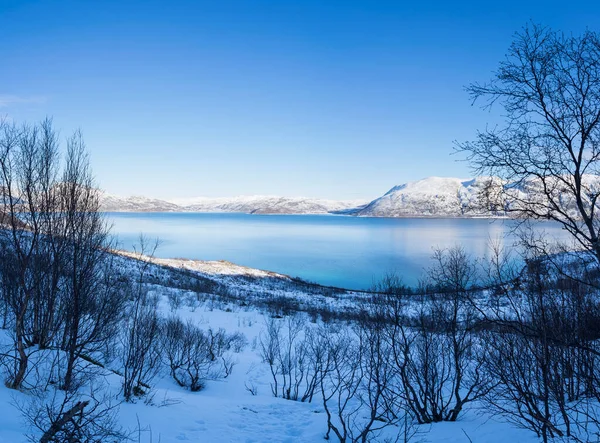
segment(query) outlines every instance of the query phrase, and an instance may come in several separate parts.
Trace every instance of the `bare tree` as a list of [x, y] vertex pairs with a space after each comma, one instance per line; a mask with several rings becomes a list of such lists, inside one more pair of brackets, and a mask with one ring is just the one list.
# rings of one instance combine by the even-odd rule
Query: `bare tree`
[[385, 325], [377, 320], [365, 318], [352, 329], [341, 326], [340, 330], [330, 327], [319, 329], [321, 346], [324, 350], [319, 382], [322, 399], [327, 418], [326, 440], [333, 433], [341, 443], [373, 441], [385, 435], [389, 441], [409, 441], [414, 434], [413, 421], [403, 400], [395, 396], [391, 389], [394, 379], [399, 376], [391, 355], [391, 351], [385, 332]]
[[13, 330], [15, 355], [13, 367], [10, 371], [9, 386], [20, 389], [27, 373], [28, 355], [32, 350], [58, 347], [66, 351], [66, 364], [62, 386], [70, 390], [75, 366], [84, 352], [92, 353], [105, 344], [112, 337], [123, 304], [110, 278], [112, 260], [107, 251], [110, 245], [109, 230], [99, 210], [98, 192], [94, 185], [81, 132], [76, 132], [68, 141], [63, 163], [59, 151], [58, 136], [49, 119], [37, 125], [19, 127], [0, 121], [0, 188], [2, 192], [2, 226], [0, 230], [0, 243], [3, 253], [1, 271], [2, 292], [5, 309], [5, 320]]
[[311, 401], [317, 386], [319, 368], [321, 363], [323, 348], [301, 315], [289, 316], [282, 320], [271, 318], [267, 321], [266, 330], [260, 335], [260, 350], [263, 361], [269, 364], [272, 378], [271, 388], [274, 396], [290, 400]]
[[41, 391], [32, 396], [29, 401], [18, 405], [26, 421], [31, 427], [33, 432], [28, 437], [28, 441], [44, 443], [80, 442], [98, 443], [103, 442], [117, 443], [130, 440], [129, 435], [118, 423], [118, 412], [119, 404], [114, 402], [109, 395], [102, 394], [104, 386], [91, 385], [87, 391], [83, 393], [53, 390], [52, 392]]
[[58, 135], [48, 118], [39, 124], [18, 126], [0, 122], [0, 268], [1, 294], [5, 309], [4, 324], [10, 328], [14, 341], [12, 362], [4, 366], [9, 368], [8, 386], [15, 389], [28, 388], [33, 401], [22, 411], [33, 427], [40, 431], [42, 442], [65, 441], [122, 441], [125, 437], [115, 423], [115, 408], [105, 399], [98, 399], [91, 370], [87, 379], [90, 394], [83, 393], [79, 384], [82, 360], [98, 370], [99, 366], [91, 356], [111, 341], [120, 315], [122, 300], [115, 288], [111, 255], [106, 251], [110, 245], [108, 229], [99, 211], [98, 192], [93, 183], [81, 134], [77, 132], [68, 142], [64, 157], [60, 155]]
[[504, 110], [507, 125], [478, 133], [476, 141], [457, 144], [457, 149], [465, 153], [477, 173], [500, 177], [508, 187], [489, 181], [496, 201], [504, 202], [504, 209], [524, 217], [536, 219], [545, 218], [559, 222], [585, 250], [591, 251], [600, 262], [600, 224], [598, 220], [598, 198], [600, 194], [600, 181], [597, 176], [600, 170], [600, 39], [597, 33], [588, 30], [579, 36], [569, 36], [542, 26], [530, 24], [517, 34], [493, 80], [485, 84], [472, 84], [467, 89], [474, 100], [483, 99], [486, 107], [498, 102]]
[[[4, 270], [10, 270], [9, 276], [3, 278], [5, 285], [10, 282], [12, 286], [2, 293], [11, 312], [15, 354], [14, 366], [7, 384], [14, 389], [20, 388], [26, 375], [28, 362], [28, 347], [33, 341], [45, 346], [45, 340], [35, 339], [36, 332], [27, 327], [31, 317], [39, 319], [40, 310], [46, 308], [52, 309], [53, 302], [49, 300], [38, 300], [47, 289], [54, 293], [53, 285], [48, 283], [48, 276], [57, 274], [49, 272], [53, 265], [53, 257], [47, 254], [50, 250], [44, 242], [44, 236], [48, 229], [49, 213], [53, 212], [52, 187], [56, 181], [58, 154], [56, 137], [51, 125], [51, 121], [47, 120], [38, 126], [17, 126], [4, 121], [0, 122], [0, 187], [2, 191], [3, 209], [3, 227], [0, 231], [4, 251], [12, 264]], [[34, 305], [35, 313], [31, 312]], [[40, 322], [34, 321], [34, 326]]]
[[60, 240], [67, 244], [62, 247], [64, 270], [67, 277], [63, 285], [62, 310], [64, 329], [61, 345], [67, 355], [65, 372], [62, 383], [63, 389], [71, 389], [74, 378], [75, 367], [84, 352], [91, 354], [101, 349], [116, 333], [126, 300], [119, 291], [114, 274], [114, 259], [109, 252], [110, 245], [109, 229], [100, 211], [99, 196], [93, 181], [81, 133], [77, 132], [68, 140], [66, 164], [61, 183], [57, 187], [61, 223]]
[[362, 406], [357, 398], [362, 372], [360, 348], [346, 331], [335, 332], [330, 330], [327, 334], [327, 354], [320, 379], [321, 394], [325, 411], [327, 416], [327, 430], [325, 438], [328, 439], [332, 431], [341, 443], [353, 441], [354, 434], [361, 434], [361, 430], [351, 427], [354, 418], [361, 413]]
[[160, 327], [156, 298], [151, 296], [144, 285], [150, 265], [151, 260], [158, 245], [158, 241], [150, 246], [145, 238], [141, 235], [136, 264], [137, 268], [136, 278], [130, 288], [130, 298], [123, 321], [121, 339], [121, 360], [123, 367], [123, 394], [126, 401], [132, 401], [136, 395], [140, 395], [149, 389], [149, 383], [158, 373], [160, 360], [158, 342]]
[[485, 398], [488, 408], [513, 423], [533, 431], [545, 441], [557, 437], [586, 442], [598, 430], [598, 418], [594, 412], [595, 369], [598, 359], [597, 348], [599, 310], [596, 290], [586, 282], [587, 266], [576, 270], [579, 260], [569, 261], [569, 256], [562, 255], [562, 266], [568, 266], [570, 271], [557, 271], [559, 259], [553, 257], [554, 264], [549, 267], [546, 257], [526, 257], [526, 267], [516, 275], [510, 260], [493, 258], [493, 266], [504, 266], [510, 269], [490, 272], [497, 279], [492, 286], [498, 290], [498, 302], [474, 305], [484, 320], [482, 326], [484, 369], [497, 382]]
[[238, 334], [227, 334], [222, 328], [214, 332], [211, 328], [206, 332], [191, 322], [185, 323], [177, 317], [171, 317], [164, 322], [161, 328], [161, 351], [172, 378], [181, 386], [188, 388], [193, 392], [201, 390], [204, 386], [206, 380], [224, 378], [230, 374], [232, 367], [232, 363], [225, 354], [232, 349], [240, 351], [243, 345], [239, 346], [239, 342], [245, 341], [245, 337]]
[[482, 368], [482, 362], [477, 356], [480, 351], [480, 341], [474, 330], [478, 317], [470, 305], [469, 291], [475, 283], [475, 265], [462, 248], [457, 247], [446, 250], [437, 250], [434, 254], [434, 264], [428, 273], [430, 282], [426, 285], [434, 291], [412, 300], [412, 314], [409, 310], [411, 306], [406, 300], [390, 297], [386, 315], [389, 323], [388, 336], [391, 344], [392, 354], [400, 375], [400, 385], [396, 389], [399, 396], [404, 396], [408, 405], [418, 423], [429, 423], [443, 421], [456, 421], [466, 404], [482, 398], [489, 390], [489, 380]]

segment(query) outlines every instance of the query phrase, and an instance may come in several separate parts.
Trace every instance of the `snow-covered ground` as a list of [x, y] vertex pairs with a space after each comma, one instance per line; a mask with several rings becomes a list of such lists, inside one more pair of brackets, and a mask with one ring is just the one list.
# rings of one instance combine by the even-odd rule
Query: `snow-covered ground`
[[[253, 309], [246, 310], [230, 306], [231, 312], [203, 306], [193, 312], [186, 308], [179, 310], [177, 314], [193, 320], [204, 327], [223, 328], [230, 332], [239, 331], [245, 335], [249, 344], [243, 352], [235, 355], [236, 364], [231, 375], [226, 379], [218, 381], [209, 381], [202, 391], [193, 393], [178, 386], [167, 375], [158, 380], [151, 394], [152, 400], [149, 404], [141, 399], [135, 404], [121, 403], [118, 415], [121, 425], [135, 431], [136, 441], [140, 427], [141, 442], [176, 442], [180, 441], [197, 442], [323, 442], [327, 428], [324, 410], [321, 402], [305, 403], [272, 397], [268, 366], [262, 362], [255, 346], [257, 338], [265, 324], [264, 315]], [[458, 422], [423, 426], [413, 440], [423, 442], [469, 442], [469, 438], [474, 442], [502, 443], [507, 441], [518, 442], [537, 442], [534, 434], [497, 421], [477, 410], [476, 406], [470, 408]], [[14, 403], [27, 401], [27, 394], [16, 392], [3, 386], [0, 389], [0, 404], [4, 405], [0, 418], [0, 442], [24, 442], [25, 423]], [[110, 375], [109, 380], [112, 391], [116, 396], [120, 386], [120, 378], [116, 375]], [[246, 386], [256, 386], [256, 395], [251, 394]], [[169, 310], [166, 301], [161, 305], [164, 312]]]
[[226, 261], [221, 260], [211, 261], [185, 259], [181, 258], [175, 259], [169, 259], [145, 256], [125, 251], [117, 251], [117, 253], [125, 257], [135, 258], [139, 258], [161, 266], [178, 269], [184, 269], [190, 271], [197, 272], [204, 275], [211, 276], [216, 278], [226, 276], [243, 276], [259, 278], [279, 278], [285, 280], [290, 280], [288, 276], [270, 271], [266, 271], [239, 265]]
[[[258, 342], [271, 315], [252, 301], [273, 297], [273, 292], [285, 297], [294, 297], [304, 301], [305, 306], [329, 306], [343, 311], [366, 294], [340, 292], [330, 293], [292, 281], [288, 277], [265, 271], [254, 270], [225, 262], [208, 262], [143, 258], [154, 263], [149, 273], [156, 279], [146, 284], [147, 289], [159, 298], [159, 309], [163, 316], [175, 315], [195, 323], [205, 329], [223, 328], [229, 333], [239, 332], [245, 336], [247, 344], [241, 352], [231, 353], [235, 365], [231, 374], [225, 379], [208, 381], [200, 392], [192, 392], [180, 387], [166, 374], [159, 376], [149, 394], [133, 403], [120, 403], [117, 421], [132, 432], [133, 441], [146, 442], [322, 442], [328, 428], [324, 408], [318, 396], [311, 403], [274, 398], [271, 392], [269, 366], [261, 360]], [[475, 404], [469, 406], [457, 422], [421, 426], [411, 441], [428, 442], [534, 442], [539, 441], [532, 432], [520, 429], [489, 416]], [[26, 442], [23, 434], [29, 430], [15, 404], [25, 404], [30, 397], [29, 393], [19, 392], [0, 386], [0, 442]], [[168, 301], [174, 297], [186, 300], [199, 295], [176, 284], [178, 273], [183, 270], [229, 287], [230, 293], [237, 296], [219, 298], [218, 294], [204, 294], [198, 303], [182, 303], [176, 308]], [[111, 372], [106, 378], [108, 385], [106, 389], [117, 402], [122, 377]], [[123, 254], [123, 267], [133, 266], [130, 254]], [[7, 331], [0, 331], [1, 342], [7, 342]], [[244, 304], [243, 294], [249, 296]], [[274, 320], [284, 322], [285, 317]], [[395, 432], [390, 428], [388, 436]]]
[[218, 292], [223, 300], [234, 300], [240, 303], [250, 303], [260, 306], [279, 304], [288, 304], [296, 310], [311, 311], [333, 311], [341, 316], [345, 313], [356, 312], [360, 303], [368, 294], [356, 291], [350, 291], [327, 287], [301, 281], [282, 274], [242, 266], [226, 261], [210, 261], [183, 259], [165, 259], [154, 257], [141, 256], [125, 251], [116, 251], [121, 257], [132, 258], [139, 258], [150, 262], [155, 266], [154, 270], [164, 278], [169, 274], [168, 270], [183, 271], [183, 275], [197, 275], [220, 286], [212, 291]]

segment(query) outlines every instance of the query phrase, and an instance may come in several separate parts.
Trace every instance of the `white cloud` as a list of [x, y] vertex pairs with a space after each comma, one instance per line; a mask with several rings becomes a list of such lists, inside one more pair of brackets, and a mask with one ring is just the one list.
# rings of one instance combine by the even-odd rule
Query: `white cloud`
[[0, 94], [0, 108], [8, 107], [13, 105], [24, 104], [41, 104], [46, 102], [46, 98], [42, 96], [28, 96], [8, 95], [4, 95]]

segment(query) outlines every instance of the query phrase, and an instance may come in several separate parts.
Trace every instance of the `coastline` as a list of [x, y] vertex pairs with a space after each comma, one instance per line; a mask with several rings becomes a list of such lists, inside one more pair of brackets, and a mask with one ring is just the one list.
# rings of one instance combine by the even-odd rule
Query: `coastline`
[[263, 216], [313, 216], [336, 217], [370, 219], [370, 218], [377, 219], [479, 219], [502, 220], [515, 220], [520, 218], [503, 215], [454, 215], [432, 214], [433, 215], [417, 214], [392, 216], [360, 215], [333, 213], [268, 213], [246, 212], [214, 211], [158, 211], [102, 210], [102, 214], [212, 214], [221, 214]]

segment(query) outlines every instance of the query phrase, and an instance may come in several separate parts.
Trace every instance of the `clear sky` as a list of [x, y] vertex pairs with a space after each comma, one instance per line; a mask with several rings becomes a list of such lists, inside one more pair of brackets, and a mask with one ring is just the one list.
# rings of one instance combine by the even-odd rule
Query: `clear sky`
[[160, 197], [225, 196], [263, 194], [349, 199], [378, 197], [394, 185], [432, 175], [470, 177], [468, 166], [452, 155], [452, 141], [469, 139], [496, 116], [471, 105], [462, 88], [470, 82], [487, 80], [504, 55], [515, 31], [531, 20], [576, 34], [587, 27], [600, 32], [600, 1], [498, 1], [494, 2], [305, 0], [253, 1], [149, 1], [22, 1], [0, 0], [0, 114], [19, 122], [34, 121], [51, 115], [64, 136], [79, 127], [83, 130], [98, 183], [110, 193]]

